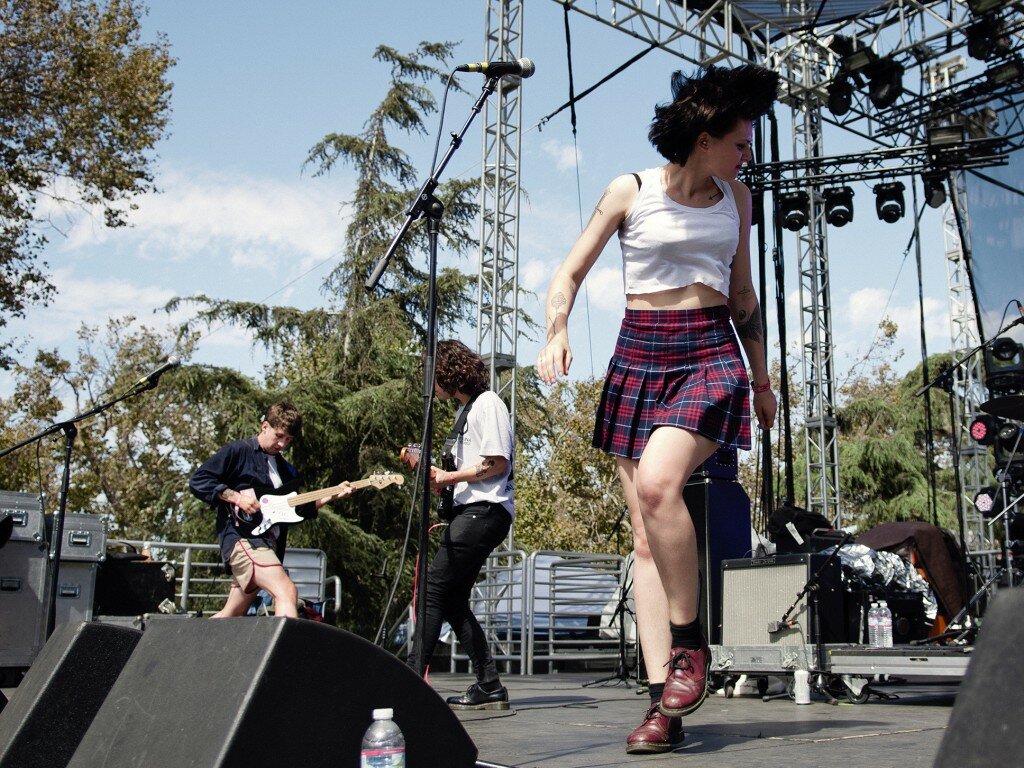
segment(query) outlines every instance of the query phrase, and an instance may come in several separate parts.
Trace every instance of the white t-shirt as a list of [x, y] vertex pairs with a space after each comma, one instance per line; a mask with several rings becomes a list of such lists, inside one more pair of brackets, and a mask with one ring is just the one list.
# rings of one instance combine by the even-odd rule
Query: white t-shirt
[[514, 488], [511, 473], [511, 461], [513, 445], [512, 427], [508, 410], [501, 398], [493, 392], [485, 391], [480, 394], [473, 403], [468, 415], [464, 429], [456, 443], [453, 453], [457, 469], [478, 465], [485, 456], [500, 456], [509, 460], [508, 468], [500, 475], [470, 483], [460, 482], [454, 486], [454, 504], [461, 505], [487, 501], [501, 503], [514, 518], [513, 492]]

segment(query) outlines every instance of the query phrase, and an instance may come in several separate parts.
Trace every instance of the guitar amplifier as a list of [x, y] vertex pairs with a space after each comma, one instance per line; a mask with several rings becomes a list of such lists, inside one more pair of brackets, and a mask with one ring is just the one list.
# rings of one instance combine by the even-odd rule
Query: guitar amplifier
[[729, 480], [738, 480], [738, 457], [736, 447], [724, 446], [718, 448], [710, 457], [695, 470], [689, 482], [692, 482], [698, 478]]
[[774, 633], [769, 633], [769, 624], [779, 621], [809, 580], [825, 563], [827, 555], [795, 554], [764, 558], [722, 561], [722, 646], [800, 645], [816, 642], [820, 632], [822, 641], [828, 643], [848, 643], [844, 609], [845, 599], [841, 578], [841, 566], [838, 559], [833, 560], [821, 575], [818, 593], [819, 616], [813, 618], [807, 595], [803, 596], [790, 616], [796, 625]]

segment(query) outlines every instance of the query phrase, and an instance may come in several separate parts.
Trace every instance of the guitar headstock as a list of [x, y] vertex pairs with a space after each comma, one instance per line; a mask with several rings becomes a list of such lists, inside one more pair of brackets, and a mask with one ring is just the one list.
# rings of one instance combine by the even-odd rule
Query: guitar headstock
[[366, 478], [369, 484], [378, 489], [380, 489], [394, 484], [400, 486], [404, 484], [405, 479], [403, 475], [396, 473], [390, 474], [376, 474]]
[[409, 444], [400, 450], [400, 460], [406, 463], [410, 468], [415, 469], [420, 461], [421, 453], [421, 444]]

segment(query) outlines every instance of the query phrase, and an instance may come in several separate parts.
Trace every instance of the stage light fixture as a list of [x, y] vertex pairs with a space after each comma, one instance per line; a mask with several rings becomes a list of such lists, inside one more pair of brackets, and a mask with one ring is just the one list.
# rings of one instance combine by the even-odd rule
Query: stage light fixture
[[1005, 423], [1000, 427], [996, 438], [1002, 450], [1008, 452], [1013, 451], [1016, 447], [1016, 453], [1015, 457], [1017, 460], [1024, 458], [1021, 454], [1021, 449], [1024, 444], [1024, 428], [1014, 423]]
[[838, 117], [848, 113], [852, 105], [853, 93], [853, 88], [847, 76], [841, 75], [828, 86], [827, 91], [828, 96], [827, 107], [832, 114]]
[[1018, 357], [1021, 348], [1019, 344], [1012, 339], [1004, 336], [997, 339], [991, 346], [992, 356], [997, 360], [1004, 362], [1009, 362]]
[[944, 174], [940, 172], [925, 172], [922, 176], [924, 198], [928, 206], [934, 208], [939, 208], [946, 202], [947, 198], [946, 190], [944, 180]]
[[986, 486], [981, 488], [975, 496], [973, 503], [976, 510], [986, 518], [991, 518], [995, 517], [1002, 512], [1003, 505], [1001, 500], [1000, 489], [996, 486]]
[[1011, 48], [1009, 36], [1001, 19], [994, 16], [986, 16], [967, 27], [964, 31], [967, 42], [967, 52], [970, 57], [980, 61], [984, 61], [1009, 54]]
[[903, 92], [902, 81], [904, 70], [903, 66], [891, 58], [885, 58], [872, 64], [867, 74], [869, 78], [868, 93], [870, 100], [875, 107], [882, 109], [892, 106], [898, 99]]
[[1024, 76], [1024, 63], [1017, 57], [991, 67], [986, 70], [986, 77], [990, 85], [1001, 85], [1021, 80]]
[[894, 223], [903, 217], [905, 209], [904, 184], [899, 181], [879, 184], [874, 187], [876, 213], [879, 219], [888, 223]]
[[926, 140], [929, 148], [929, 152], [933, 155], [940, 151], [959, 147], [964, 144], [966, 134], [964, 126], [960, 124], [930, 125], [926, 130]]
[[974, 419], [970, 425], [969, 432], [973, 440], [979, 444], [986, 446], [994, 444], [997, 438], [1002, 422], [996, 417], [986, 414], [981, 414]]
[[978, 16], [1001, 8], [1009, 4], [1009, 0], [967, 0], [967, 4], [973, 15]]
[[969, 139], [981, 139], [991, 137], [995, 135], [999, 124], [999, 116], [995, 109], [991, 107], [985, 107], [981, 109], [970, 113], [965, 116], [965, 125]]
[[795, 232], [807, 225], [809, 220], [809, 195], [804, 190], [780, 194], [778, 204], [778, 214], [782, 220], [782, 225], [785, 229]]
[[836, 33], [826, 40], [826, 45], [839, 56], [843, 67], [848, 73], [855, 74], [861, 72], [871, 65], [877, 58], [873, 51], [847, 36]]
[[991, 397], [996, 397], [1024, 392], [1024, 346], [1007, 337], [999, 337], [984, 350], [985, 383]]
[[825, 188], [823, 194], [825, 205], [825, 218], [828, 223], [837, 227], [842, 227], [854, 219], [853, 190], [848, 186]]

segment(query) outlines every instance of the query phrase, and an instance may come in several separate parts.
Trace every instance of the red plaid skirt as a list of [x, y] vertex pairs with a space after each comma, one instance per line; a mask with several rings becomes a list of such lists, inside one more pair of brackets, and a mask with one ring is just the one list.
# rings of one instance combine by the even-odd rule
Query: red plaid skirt
[[700, 434], [723, 445], [732, 445], [747, 450], [751, 448], [749, 380], [726, 305], [689, 310], [626, 310], [613, 356], [610, 362], [597, 414], [593, 445], [607, 453], [631, 459], [639, 459], [653, 430], [660, 426], [673, 426]]

